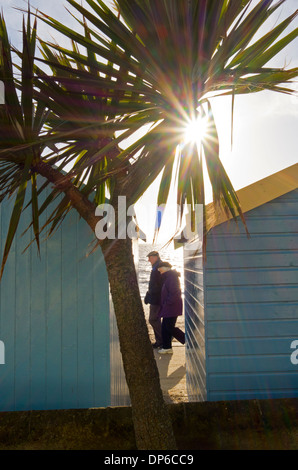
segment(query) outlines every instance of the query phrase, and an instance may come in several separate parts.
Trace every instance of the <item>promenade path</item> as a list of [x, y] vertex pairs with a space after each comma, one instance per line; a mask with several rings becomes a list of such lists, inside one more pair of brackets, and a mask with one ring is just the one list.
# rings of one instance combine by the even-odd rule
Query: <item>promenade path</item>
[[173, 341], [173, 354], [161, 355], [156, 350], [154, 351], [155, 357], [159, 371], [161, 387], [164, 397], [166, 403], [173, 403], [188, 402], [186, 387], [185, 351], [185, 347], [176, 341]]
[[[161, 388], [163, 392], [166, 403], [174, 403], [187, 402], [188, 398], [186, 388], [186, 378], [185, 355], [185, 346], [174, 339], [172, 343], [173, 354], [160, 355], [156, 349], [154, 353], [160, 376]], [[149, 334], [152, 344], [155, 341], [152, 329], [148, 322], [148, 307], [145, 305], [145, 316], [147, 320]], [[184, 322], [184, 316], [178, 318], [176, 326], [185, 331]]]

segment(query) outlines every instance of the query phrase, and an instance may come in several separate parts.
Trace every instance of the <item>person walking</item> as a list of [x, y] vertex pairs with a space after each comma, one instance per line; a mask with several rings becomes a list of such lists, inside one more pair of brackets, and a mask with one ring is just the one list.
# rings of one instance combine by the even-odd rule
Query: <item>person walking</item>
[[159, 262], [158, 270], [161, 274], [163, 283], [161, 293], [161, 308], [159, 314], [162, 319], [162, 325], [161, 329], [162, 333], [162, 348], [157, 351], [161, 354], [173, 354], [172, 345], [172, 337], [175, 337], [180, 343], [185, 344], [185, 333], [179, 328], [175, 326], [178, 316], [182, 315], [183, 306], [182, 302], [180, 282], [179, 278], [180, 274], [176, 270], [172, 270], [172, 265], [167, 262]]
[[154, 348], [158, 348], [162, 347], [161, 319], [160, 314], [159, 316], [160, 310], [161, 295], [162, 283], [162, 278], [161, 274], [158, 270], [161, 261], [158, 251], [151, 251], [147, 256], [149, 261], [152, 266], [149, 283], [148, 290], [146, 294], [144, 299], [144, 303], [150, 305], [149, 310], [149, 323], [153, 330], [155, 338], [155, 342], [152, 346]]

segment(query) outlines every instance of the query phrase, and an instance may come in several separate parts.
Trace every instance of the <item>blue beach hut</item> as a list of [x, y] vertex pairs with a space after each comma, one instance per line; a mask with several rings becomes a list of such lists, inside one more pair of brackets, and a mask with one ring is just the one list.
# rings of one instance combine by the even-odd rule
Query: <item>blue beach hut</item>
[[[117, 328], [109, 291], [109, 284], [104, 261], [100, 248], [90, 256], [86, 256], [91, 250], [95, 237], [87, 225], [74, 211], [69, 213], [58, 230], [50, 237], [40, 244], [40, 257], [35, 243], [24, 252], [33, 238], [30, 229], [23, 234], [30, 223], [30, 214], [25, 211], [11, 250], [0, 286], [0, 411], [13, 411], [88, 408], [125, 404], [129, 401], [120, 352]], [[13, 201], [8, 200], [0, 204], [1, 251], [3, 252]]]
[[[184, 251], [185, 310], [187, 343], [186, 360], [188, 394], [190, 400], [205, 401], [298, 397], [298, 196], [298, 164], [244, 188], [238, 192], [250, 235], [248, 239], [242, 224], [237, 225], [223, 216], [211, 225], [207, 238], [207, 262], [203, 264], [201, 252], [193, 256], [190, 245]], [[211, 220], [214, 209], [211, 203], [206, 210]]]

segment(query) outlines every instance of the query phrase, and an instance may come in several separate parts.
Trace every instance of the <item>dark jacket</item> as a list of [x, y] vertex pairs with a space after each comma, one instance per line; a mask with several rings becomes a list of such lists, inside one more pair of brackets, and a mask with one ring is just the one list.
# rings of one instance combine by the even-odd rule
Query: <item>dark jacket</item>
[[161, 262], [160, 258], [152, 267], [149, 283], [148, 290], [145, 296], [144, 303], [147, 304], [156, 305], [160, 305], [161, 297], [162, 281], [162, 276], [160, 272], [158, 271], [158, 267]]
[[163, 283], [161, 295], [161, 304], [160, 317], [176, 317], [182, 314], [182, 301], [180, 283], [179, 277], [180, 275], [176, 270], [170, 270], [162, 274]]

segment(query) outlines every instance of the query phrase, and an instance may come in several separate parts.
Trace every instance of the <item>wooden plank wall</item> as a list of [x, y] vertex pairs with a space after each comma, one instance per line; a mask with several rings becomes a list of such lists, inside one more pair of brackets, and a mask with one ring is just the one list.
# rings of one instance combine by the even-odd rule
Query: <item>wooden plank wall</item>
[[191, 249], [191, 244], [187, 244], [184, 248], [184, 304], [185, 318], [186, 348], [185, 352], [186, 360], [186, 380], [188, 396], [190, 401], [202, 401], [206, 400], [206, 363], [205, 324], [205, 310], [204, 281], [202, 252], [197, 253]]
[[213, 229], [208, 236], [207, 251], [207, 262], [205, 274], [205, 310], [207, 342], [206, 341], [207, 400], [227, 400], [238, 399], [298, 397], [298, 366], [291, 362], [291, 343], [298, 338], [298, 189], [287, 194], [246, 213], [246, 219], [251, 238], [248, 239], [240, 223], [238, 229], [233, 222], [227, 222]]
[[[109, 316], [109, 288], [106, 270], [101, 251], [97, 250], [92, 256], [86, 257], [94, 236], [84, 221], [79, 219], [76, 213], [70, 213], [58, 231], [51, 237], [41, 243], [40, 258], [35, 243], [24, 253], [22, 253], [31, 240], [32, 234], [31, 230], [21, 236], [30, 221], [30, 215], [27, 210], [24, 215], [11, 251], [0, 287], [0, 340], [5, 344], [5, 364], [0, 365], [0, 411], [41, 409], [82, 408], [98, 406], [108, 406], [110, 402]], [[3, 251], [12, 205], [12, 201], [0, 204], [1, 242], [1, 251]]]
[[[110, 372], [111, 394], [111, 406], [131, 406], [131, 401], [124, 371], [122, 356], [121, 354], [119, 340], [119, 335], [113, 302], [110, 294]], [[132, 242], [133, 253], [137, 276], [139, 276], [139, 243], [138, 239], [134, 239]]]

